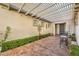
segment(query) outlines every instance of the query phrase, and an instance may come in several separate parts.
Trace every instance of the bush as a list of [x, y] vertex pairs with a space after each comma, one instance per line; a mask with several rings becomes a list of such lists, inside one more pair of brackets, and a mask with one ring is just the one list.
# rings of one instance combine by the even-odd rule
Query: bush
[[2, 46], [3, 40], [0, 39], [0, 48]]
[[75, 34], [70, 35], [68, 36], [70, 37], [72, 41], [76, 41], [76, 37]]
[[2, 43], [2, 42], [1, 38], [0, 41], [0, 47]]
[[50, 33], [46, 34], [42, 35], [41, 34], [40, 39], [43, 38], [47, 37], [51, 35]]
[[[23, 45], [26, 44], [33, 42], [37, 40], [38, 40], [38, 36], [34, 36], [32, 37], [21, 39], [20, 39], [9, 41], [2, 43], [2, 52], [6, 51], [7, 50], [15, 48]], [[41, 35], [40, 38], [40, 39], [43, 38], [50, 36], [49, 32], [48, 34]]]
[[79, 46], [75, 45], [71, 45], [71, 50], [70, 55], [73, 56], [79, 56]]

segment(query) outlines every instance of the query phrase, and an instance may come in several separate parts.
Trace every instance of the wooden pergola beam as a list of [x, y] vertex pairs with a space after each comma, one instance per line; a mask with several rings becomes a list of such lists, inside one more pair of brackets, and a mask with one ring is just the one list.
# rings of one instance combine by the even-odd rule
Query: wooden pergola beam
[[25, 4], [24, 2], [19, 9], [18, 11], [20, 14], [20, 12], [24, 6]]
[[33, 11], [34, 10], [42, 4], [40, 3], [37, 5], [32, 9], [28, 12], [25, 13], [25, 15], [27, 15]]

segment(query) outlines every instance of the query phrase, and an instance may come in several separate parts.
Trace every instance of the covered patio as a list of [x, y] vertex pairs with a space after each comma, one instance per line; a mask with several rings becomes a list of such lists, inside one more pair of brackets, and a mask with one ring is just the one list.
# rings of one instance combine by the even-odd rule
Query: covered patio
[[[60, 38], [59, 36], [63, 34], [67, 34], [68, 36], [72, 36], [72, 34], [77, 34], [76, 31], [76, 29], [74, 17], [74, 10], [75, 4], [73, 3], [5, 3], [1, 4], [0, 2], [0, 13], [1, 11], [0, 16], [1, 14], [0, 19], [0, 39], [2, 39], [2, 46], [3, 50], [0, 54], [2, 56], [17, 56], [15, 55], [20, 56], [20, 55], [24, 56], [28, 56], [26, 55], [33, 56], [47, 56], [45, 55], [50, 56], [68, 56], [70, 51], [68, 50], [67, 46], [64, 45], [66, 44], [62, 44], [60, 48]], [[41, 36], [41, 40], [39, 40], [40, 38]], [[30, 44], [25, 44], [28, 43]], [[4, 49], [3, 47], [4, 45]]]

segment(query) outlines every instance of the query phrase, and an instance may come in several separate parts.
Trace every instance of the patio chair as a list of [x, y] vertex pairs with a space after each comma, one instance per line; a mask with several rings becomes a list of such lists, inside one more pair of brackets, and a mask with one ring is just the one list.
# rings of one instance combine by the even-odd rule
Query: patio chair
[[65, 43], [65, 46], [69, 47], [68, 46], [68, 35], [65, 33], [61, 34], [60, 35], [60, 48], [62, 44]]

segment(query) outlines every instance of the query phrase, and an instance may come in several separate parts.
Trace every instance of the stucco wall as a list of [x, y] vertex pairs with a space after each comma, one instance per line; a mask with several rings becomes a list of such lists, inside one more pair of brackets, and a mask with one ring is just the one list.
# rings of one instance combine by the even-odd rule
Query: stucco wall
[[[1, 36], [3, 36], [6, 28], [8, 26], [12, 27], [11, 28], [11, 32], [8, 38], [8, 40], [21, 38], [26, 37], [38, 35], [37, 27], [34, 27], [33, 24], [33, 19], [35, 19], [30, 16], [26, 16], [22, 14], [15, 11], [9, 10], [4, 8], [3, 9], [1, 5], [0, 8], [0, 33], [4, 33], [0, 35]], [[51, 25], [50, 27], [46, 29], [46, 28], [45, 24], [43, 28], [42, 27], [42, 32], [41, 33], [43, 34], [51, 32]], [[46, 23], [46, 22], [45, 21], [45, 23]]]

